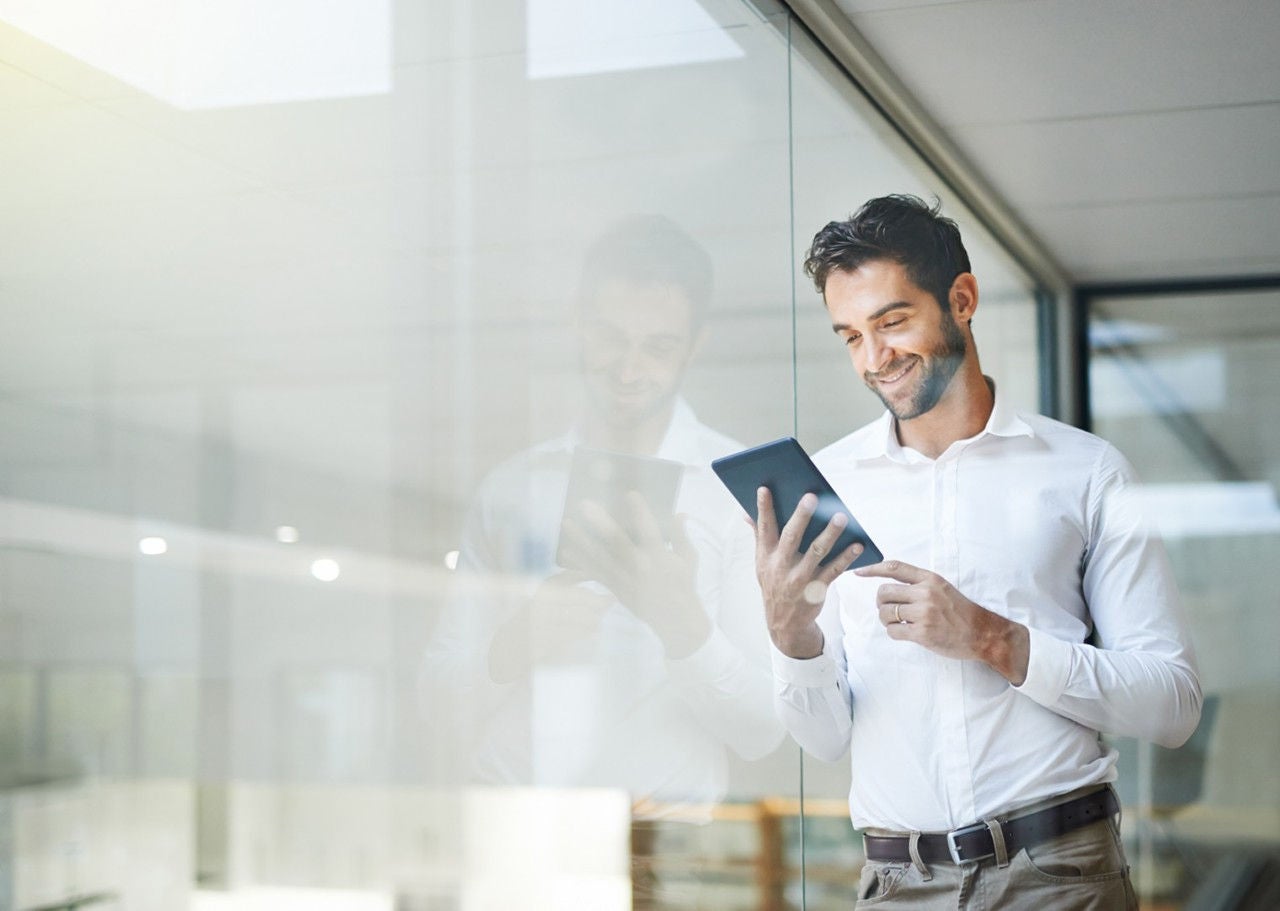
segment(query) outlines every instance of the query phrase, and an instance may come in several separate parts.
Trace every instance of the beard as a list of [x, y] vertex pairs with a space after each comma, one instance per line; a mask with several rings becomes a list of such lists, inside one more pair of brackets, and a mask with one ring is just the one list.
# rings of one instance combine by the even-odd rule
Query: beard
[[[936, 406], [963, 362], [966, 350], [966, 338], [960, 327], [948, 311], [942, 313], [942, 339], [936, 347], [925, 356], [911, 355], [894, 361], [876, 373], [864, 372], [864, 381], [899, 422], [921, 416]], [[878, 376], [895, 374], [914, 361], [918, 361], [916, 387], [903, 402], [893, 401], [882, 392], [876, 380]]]

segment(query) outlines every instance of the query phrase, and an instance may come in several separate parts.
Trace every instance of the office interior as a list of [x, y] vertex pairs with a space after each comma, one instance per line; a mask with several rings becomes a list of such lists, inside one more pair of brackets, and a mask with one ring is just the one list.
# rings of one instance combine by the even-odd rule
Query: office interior
[[[1280, 116], [1280, 6], [1256, 1], [802, 0], [495, 0], [279, 0], [275, 2], [0, 0], [0, 908], [154, 911], [463, 911], [851, 908], [864, 857], [846, 805], [850, 766], [807, 758], [769, 719], [766, 635], [734, 531], [715, 553], [724, 578], [697, 591], [744, 682], [738, 700], [690, 714], [629, 626], [548, 661], [518, 701], [491, 692], [492, 630], [482, 618], [542, 592], [557, 526], [533, 527], [561, 506], [573, 434], [594, 402], [583, 262], [621, 225], [654, 224], [701, 249], [712, 275], [704, 313], [679, 313], [657, 346], [629, 352], [637, 384], [670, 394], [705, 438], [745, 446], [793, 434], [811, 453], [878, 415], [798, 265], [815, 230], [888, 191], [937, 198], [964, 233], [983, 301], [975, 331], [985, 370], [1015, 406], [1085, 426], [1118, 445], [1143, 477], [1142, 506], [1163, 535], [1182, 593], [1208, 699], [1200, 730], [1179, 751], [1117, 740], [1125, 845], [1144, 910], [1280, 907], [1280, 611], [1271, 574], [1280, 562]], [[524, 637], [563, 643], [597, 604], [587, 593]], [[484, 511], [520, 554], [486, 563], [467, 541]], [[600, 732], [612, 699], [637, 726]], [[625, 702], [649, 673], [661, 698]], [[545, 476], [516, 470], [546, 456]]]

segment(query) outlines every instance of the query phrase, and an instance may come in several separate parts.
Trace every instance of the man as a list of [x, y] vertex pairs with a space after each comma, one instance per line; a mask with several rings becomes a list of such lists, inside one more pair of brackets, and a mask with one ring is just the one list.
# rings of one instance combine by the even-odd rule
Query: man
[[[484, 479], [467, 514], [459, 560], [459, 596], [441, 619], [424, 662], [429, 699], [447, 710], [464, 780], [490, 784], [617, 788], [631, 793], [638, 818], [706, 813], [728, 790], [727, 749], [751, 760], [772, 753], [785, 734], [769, 706], [770, 678], [760, 614], [721, 592], [735, 577], [750, 576], [750, 542], [732, 499], [710, 472], [709, 461], [741, 447], [698, 421], [680, 391], [687, 368], [703, 341], [712, 280], [710, 255], [687, 234], [663, 216], [635, 216], [610, 227], [586, 252], [577, 308], [583, 407], [572, 431], [508, 459]], [[629, 459], [661, 459], [680, 476], [673, 516], [660, 517], [621, 480], [606, 482], [601, 500], [584, 502], [568, 516], [565, 509], [576, 449]], [[725, 528], [740, 531], [743, 558], [730, 570]]]
[[777, 528], [768, 489], [760, 489], [756, 561], [774, 653], [775, 703], [785, 724], [805, 750], [830, 762], [852, 751], [851, 819], [864, 833], [867, 861], [859, 887], [860, 906], [919, 908], [1137, 908], [1116, 826], [1115, 753], [1099, 742], [1099, 732], [1143, 738], [1171, 747], [1185, 742], [1198, 722], [1202, 693], [1167, 559], [1134, 510], [1132, 468], [1100, 438], [1040, 416], [1014, 413], [979, 363], [972, 327], [980, 296], [956, 225], [915, 197], [892, 196], [870, 200], [847, 221], [830, 223], [816, 235], [805, 264], [857, 371], [888, 408], [883, 417], [823, 450], [815, 460], [888, 558], [885, 562], [843, 574], [860, 552], [857, 544], [819, 569], [845, 521], [837, 516], [804, 554], [797, 547], [814, 505], [805, 501], [783, 528]]

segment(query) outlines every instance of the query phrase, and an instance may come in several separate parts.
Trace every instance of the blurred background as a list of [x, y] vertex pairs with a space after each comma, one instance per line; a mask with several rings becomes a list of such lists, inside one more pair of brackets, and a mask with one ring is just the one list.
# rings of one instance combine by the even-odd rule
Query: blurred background
[[[1145, 908], [1270, 908], [1280, 905], [1280, 607], [1270, 573], [1280, 560], [1280, 175], [1280, 8], [1265, 2], [875, 2], [464, 0], [221, 0], [0, 0], [0, 893], [0, 908], [383, 911], [850, 908], [863, 858], [845, 806], [849, 767], [807, 760], [771, 721], [764, 635], [734, 508], [705, 469], [715, 454], [791, 434], [814, 452], [880, 412], [851, 369], [799, 264], [815, 230], [884, 192], [937, 196], [960, 225], [982, 290], [977, 336], [985, 370], [1018, 405], [1093, 428], [1133, 460], [1178, 572], [1209, 698], [1199, 733], [1178, 752], [1120, 741], [1126, 844]], [[662, 512], [685, 513], [684, 612], [652, 612], [653, 596], [611, 599], [561, 573], [557, 548], [574, 447], [628, 433]], [[621, 267], [607, 253], [623, 225], [659, 227], [632, 237]]]

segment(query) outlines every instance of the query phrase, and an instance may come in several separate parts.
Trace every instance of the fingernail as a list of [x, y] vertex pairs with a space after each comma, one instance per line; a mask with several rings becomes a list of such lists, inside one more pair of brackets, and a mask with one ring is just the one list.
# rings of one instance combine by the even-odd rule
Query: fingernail
[[803, 505], [807, 508], [812, 508], [816, 506], [817, 502], [817, 498], [815, 494], [811, 493], [806, 493], [801, 500], [801, 505]]
[[838, 528], [842, 528], [846, 526], [849, 518], [843, 513], [838, 513], [831, 519], [831, 524]]

